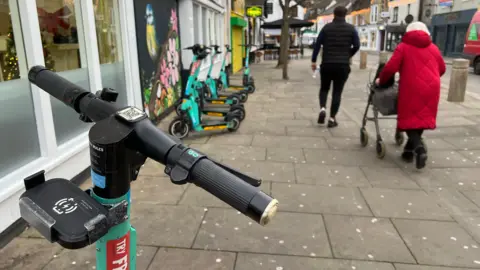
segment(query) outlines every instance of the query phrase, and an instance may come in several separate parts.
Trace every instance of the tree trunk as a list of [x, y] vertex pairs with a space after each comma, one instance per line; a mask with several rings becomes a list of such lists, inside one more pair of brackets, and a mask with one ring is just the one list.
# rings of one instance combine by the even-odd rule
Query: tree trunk
[[[290, 1], [292, 0], [285, 0], [285, 2], [283, 6], [283, 23], [281, 32], [280, 51], [279, 60], [277, 66], [278, 68], [282, 67], [283, 69], [283, 74], [282, 76], [284, 80], [288, 80], [288, 60], [289, 38], [289, 11]], [[278, 0], [281, 1], [283, 0]]]

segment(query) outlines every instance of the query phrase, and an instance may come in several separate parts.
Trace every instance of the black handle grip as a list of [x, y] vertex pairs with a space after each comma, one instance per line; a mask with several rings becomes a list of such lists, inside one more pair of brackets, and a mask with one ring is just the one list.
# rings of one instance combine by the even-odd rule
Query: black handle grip
[[90, 92], [76, 85], [53, 72], [42, 66], [33, 66], [30, 70], [28, 75], [29, 81], [36, 85], [57, 99], [64, 103], [68, 106], [73, 108], [79, 113], [79, 108], [75, 106], [78, 98], [89, 93]]
[[211, 160], [205, 158], [199, 160], [194, 166], [191, 171], [190, 178], [193, 183], [207, 191], [244, 214], [250, 217], [261, 225], [266, 225], [273, 217], [276, 213], [278, 205], [278, 201], [272, 198], [257, 188], [250, 185], [244, 181], [220, 167]]

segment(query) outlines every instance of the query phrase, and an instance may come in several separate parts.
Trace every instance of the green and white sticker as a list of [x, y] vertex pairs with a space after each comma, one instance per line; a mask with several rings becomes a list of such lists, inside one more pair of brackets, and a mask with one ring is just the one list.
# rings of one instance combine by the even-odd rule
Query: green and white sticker
[[472, 26], [469, 33], [468, 40], [471, 41], [478, 41], [478, 37], [477, 26], [476, 24], [472, 24]]

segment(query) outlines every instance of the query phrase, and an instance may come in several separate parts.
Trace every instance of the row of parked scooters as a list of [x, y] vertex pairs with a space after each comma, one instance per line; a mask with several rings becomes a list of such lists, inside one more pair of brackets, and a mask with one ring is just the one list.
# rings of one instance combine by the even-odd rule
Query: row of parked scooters
[[[193, 51], [193, 59], [185, 91], [182, 98], [181, 103], [177, 105], [176, 109], [177, 117], [169, 124], [169, 133], [177, 138], [182, 139], [188, 136], [190, 132], [200, 132], [216, 130], [227, 130], [234, 133], [240, 126], [241, 121], [245, 119], [246, 114], [245, 109], [243, 104], [248, 100], [248, 95], [256, 91], [254, 80], [250, 73], [249, 62], [249, 54], [253, 45], [239, 45], [246, 48], [246, 54], [245, 67], [243, 72], [242, 85], [230, 85], [229, 75], [226, 69], [226, 60], [231, 52], [231, 48], [227, 45], [225, 46], [226, 52], [222, 53], [219, 46], [216, 45], [209, 47], [197, 44], [184, 49]], [[201, 67], [205, 62], [210, 54], [210, 62], [207, 69]], [[213, 120], [203, 118], [204, 114], [219, 119]]]

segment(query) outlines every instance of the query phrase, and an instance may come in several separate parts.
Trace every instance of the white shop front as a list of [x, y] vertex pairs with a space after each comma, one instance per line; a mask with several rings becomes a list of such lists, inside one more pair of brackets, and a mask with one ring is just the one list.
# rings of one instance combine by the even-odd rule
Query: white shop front
[[0, 138], [0, 233], [20, 218], [18, 203], [18, 199], [23, 190], [23, 178], [41, 170], [45, 170], [47, 179], [56, 178], [70, 179], [85, 171], [89, 165], [88, 129], [92, 125], [81, 122], [77, 114], [70, 108], [54, 99], [37, 87], [29, 83], [27, 76], [29, 68], [36, 65], [43, 65], [93, 93], [105, 87], [114, 88], [120, 93], [118, 103], [142, 107], [138, 67], [133, 0], [2, 0], [0, 4], [0, 64], [1, 68], [0, 85]]
[[362, 50], [378, 51], [379, 50], [381, 37], [380, 36], [380, 32], [377, 26], [375, 25], [367, 25], [363, 26], [358, 26], [357, 29], [359, 36]]

